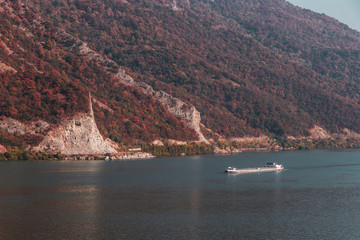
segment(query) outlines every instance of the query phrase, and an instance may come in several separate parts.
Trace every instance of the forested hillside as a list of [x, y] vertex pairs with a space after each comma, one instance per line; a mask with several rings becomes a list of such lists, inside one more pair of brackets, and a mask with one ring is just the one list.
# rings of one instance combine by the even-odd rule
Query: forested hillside
[[42, 119], [56, 126], [63, 119], [73, 116], [78, 112], [89, 112], [89, 92], [99, 104], [94, 104], [95, 115], [99, 129], [103, 135], [121, 144], [127, 145], [152, 141], [158, 139], [195, 140], [196, 136], [193, 130], [188, 128], [184, 122], [171, 114], [153, 98], [145, 95], [137, 89], [119, 84], [102, 68], [94, 61], [89, 61], [84, 57], [77, 55], [58, 34], [58, 29], [54, 27], [52, 23], [43, 19], [35, 9], [31, 10], [19, 1], [1, 3], [0, 14], [0, 37], [0, 62], [1, 74], [0, 91], [0, 115], [20, 120], [26, 122]]
[[[103, 135], [123, 144], [130, 142], [150, 142], [157, 139], [197, 140], [196, 133], [179, 118], [168, 112], [158, 101], [136, 89], [114, 82], [107, 72], [94, 61], [90, 62], [72, 52], [59, 36], [56, 29], [61, 29], [87, 43], [89, 47], [120, 66], [137, 81], [147, 83], [156, 90], [162, 90], [190, 105], [194, 105], [200, 113], [204, 132], [208, 137], [277, 136], [307, 136], [310, 129], [316, 125], [336, 134], [346, 128], [360, 133], [360, 33], [329, 17], [296, 7], [283, 0], [180, 0], [126, 0], [21, 0], [15, 1], [0, 1], [1, 11], [1, 44], [0, 59], [2, 66], [1, 98], [0, 114], [26, 121], [41, 118], [56, 124], [59, 119], [86, 110], [87, 92], [91, 92], [99, 101], [105, 103], [113, 112], [94, 105], [98, 125]], [[37, 23], [39, 16], [44, 23]]]
[[56, 25], [64, 28], [89, 43], [98, 51], [135, 73], [138, 81], [144, 81], [156, 88], [164, 90], [181, 99], [192, 103], [202, 112], [202, 121], [208, 128], [226, 136], [256, 135], [261, 133], [284, 134], [299, 136], [307, 134], [307, 130], [317, 124], [335, 133], [346, 127], [359, 132], [358, 118], [359, 114], [359, 48], [360, 38], [359, 33], [328, 17], [295, 7], [281, 0], [263, 1], [259, 0], [241, 1], [177, 1], [175, 7], [173, 1], [93, 1], [41, 1], [38, 6]]

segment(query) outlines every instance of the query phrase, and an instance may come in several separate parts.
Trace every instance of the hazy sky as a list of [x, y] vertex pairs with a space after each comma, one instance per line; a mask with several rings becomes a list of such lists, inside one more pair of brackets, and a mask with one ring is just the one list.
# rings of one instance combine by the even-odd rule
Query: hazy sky
[[331, 17], [333, 17], [346, 24], [350, 27], [359, 31], [360, 31], [360, 0], [287, 0], [288, 2], [306, 9], [309, 9], [315, 12], [323, 13]]

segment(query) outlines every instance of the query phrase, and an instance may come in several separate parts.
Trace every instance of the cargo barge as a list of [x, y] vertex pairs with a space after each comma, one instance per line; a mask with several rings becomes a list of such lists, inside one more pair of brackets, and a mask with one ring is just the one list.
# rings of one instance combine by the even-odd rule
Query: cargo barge
[[262, 167], [252, 168], [246, 168], [240, 169], [233, 167], [229, 167], [226, 169], [225, 170], [226, 173], [235, 174], [249, 173], [264, 172], [281, 171], [284, 169], [283, 165], [275, 163], [268, 163]]

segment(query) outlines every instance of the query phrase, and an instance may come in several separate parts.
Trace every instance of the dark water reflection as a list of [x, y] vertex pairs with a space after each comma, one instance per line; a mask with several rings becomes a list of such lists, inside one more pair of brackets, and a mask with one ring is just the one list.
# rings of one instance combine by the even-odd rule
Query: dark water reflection
[[[0, 239], [360, 239], [360, 151], [340, 152], [309, 152], [259, 153], [247, 153], [225, 156], [202, 156], [178, 158], [162, 158], [150, 160], [107, 162], [86, 161], [78, 162], [0, 162]], [[271, 173], [236, 175], [225, 175], [222, 170], [227, 166], [246, 167], [258, 166], [270, 161], [283, 163], [286, 169], [280, 173]]]

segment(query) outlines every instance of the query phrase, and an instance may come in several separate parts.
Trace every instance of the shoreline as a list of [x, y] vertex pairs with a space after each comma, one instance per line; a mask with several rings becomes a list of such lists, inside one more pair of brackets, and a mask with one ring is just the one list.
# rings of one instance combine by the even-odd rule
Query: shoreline
[[67, 155], [61, 158], [56, 157], [52, 157], [41, 159], [34, 159], [10, 160], [1, 160], [0, 162], [5, 162], [28, 161], [116, 161], [135, 160], [152, 159], [162, 157], [184, 157], [206, 155], [235, 155], [243, 153], [258, 153], [281, 152], [291, 152], [314, 151], [340, 151], [338, 152], [345, 151], [360, 150], [360, 147], [354, 147], [352, 148], [324, 148], [302, 149], [285, 149], [281, 150], [277, 149], [249, 149], [242, 151], [233, 151], [227, 152], [225, 151], [208, 153], [198, 154], [180, 155], [170, 156], [166, 155], [162, 156], [155, 156], [151, 154], [146, 152], [134, 153], [122, 153], [114, 154], [110, 156], [101, 154], [90, 154], [84, 155], [86, 154], [74, 155]]
[[360, 149], [360, 138], [352, 138], [344, 139], [340, 138], [314, 139], [306, 138], [300, 139], [278, 138], [265, 141], [219, 141], [210, 145], [202, 143], [189, 143], [185, 145], [168, 145], [162, 146], [152, 145], [148, 145], [142, 148], [132, 149], [129, 151], [125, 152], [98, 154], [68, 154], [56, 153], [36, 152], [16, 147], [12, 147], [4, 148], [5, 153], [0, 153], [0, 161], [45, 160], [97, 160], [112, 161], [121, 160], [148, 159], [156, 157], [185, 156], [193, 156], [207, 154], [236, 154], [244, 152], [271, 152], [313, 150], [343, 150]]
[[57, 160], [70, 160], [74, 161], [83, 160], [99, 160], [108, 161], [125, 160], [146, 159], [155, 158], [155, 156], [149, 153], [145, 152], [134, 152], [136, 153], [128, 152], [122, 152], [124, 153], [110, 154], [83, 154], [75, 155], [77, 154], [71, 155], [67, 155], [60, 159], [54, 159]]

